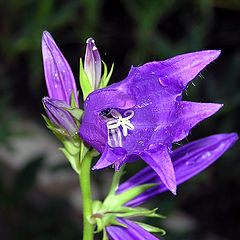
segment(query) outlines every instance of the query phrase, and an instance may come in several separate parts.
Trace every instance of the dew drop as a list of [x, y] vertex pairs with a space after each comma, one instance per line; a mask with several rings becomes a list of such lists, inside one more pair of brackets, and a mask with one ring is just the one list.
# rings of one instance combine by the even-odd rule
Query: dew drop
[[195, 162], [191, 161], [187, 161], [184, 163], [188, 166], [193, 164]]
[[167, 87], [168, 85], [168, 83], [166, 79], [158, 77], [160, 78], [158, 79], [160, 84], [164, 87]]
[[54, 87], [57, 88], [58, 86], [59, 85], [55, 84]]
[[53, 75], [56, 77], [58, 77], [58, 74], [56, 73]]

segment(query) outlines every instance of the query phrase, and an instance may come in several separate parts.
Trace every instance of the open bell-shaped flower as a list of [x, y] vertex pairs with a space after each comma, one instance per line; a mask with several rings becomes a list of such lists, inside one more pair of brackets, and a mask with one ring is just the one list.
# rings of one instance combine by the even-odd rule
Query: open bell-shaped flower
[[222, 106], [221, 104], [211, 103], [198, 103], [185, 101], [181, 101], [182, 94], [188, 84], [203, 68], [214, 60], [219, 56], [220, 51], [214, 50], [208, 50], [180, 55], [164, 61], [151, 62], [138, 67], [132, 67], [126, 79], [102, 89], [97, 90], [89, 94], [84, 104], [85, 111], [79, 133], [82, 139], [98, 150], [102, 155], [93, 169], [100, 169], [115, 164], [116, 171], [123, 163], [136, 160], [140, 157], [154, 170], [161, 179], [164, 185], [175, 194], [176, 192], [176, 180], [170, 154], [172, 143], [180, 141], [188, 135], [190, 130], [201, 121], [217, 112]]

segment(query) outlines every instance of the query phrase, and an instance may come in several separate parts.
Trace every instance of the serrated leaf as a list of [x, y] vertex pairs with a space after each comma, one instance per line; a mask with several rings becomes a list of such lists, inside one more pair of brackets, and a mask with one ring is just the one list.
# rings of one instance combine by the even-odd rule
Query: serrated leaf
[[80, 85], [82, 90], [83, 96], [84, 101], [87, 97], [93, 90], [86, 73], [85, 72], [83, 66], [82, 60], [80, 57], [80, 69], [79, 73]]
[[162, 235], [162, 236], [166, 234], [166, 231], [164, 229], [153, 226], [145, 223], [134, 221], [134, 222], [147, 231], [151, 233], [161, 233]]

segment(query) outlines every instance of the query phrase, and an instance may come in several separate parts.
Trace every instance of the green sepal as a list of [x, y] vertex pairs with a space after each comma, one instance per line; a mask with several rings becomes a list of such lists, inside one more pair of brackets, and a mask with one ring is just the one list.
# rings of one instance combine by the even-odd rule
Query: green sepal
[[166, 231], [164, 229], [160, 228], [144, 223], [136, 221], [134, 221], [134, 222], [147, 231], [151, 233], [161, 233], [162, 236], [166, 234]]
[[114, 173], [111, 186], [110, 185], [110, 189], [107, 197], [105, 198], [111, 197], [109, 196], [114, 195], [118, 187], [120, 179], [124, 173], [123, 171], [124, 167], [124, 164], [118, 171]]
[[76, 156], [74, 156], [68, 152], [66, 148], [59, 148], [59, 150], [61, 150], [69, 161], [72, 167], [76, 172], [78, 174], [80, 174], [80, 163], [76, 158]]
[[93, 91], [91, 84], [83, 67], [82, 58], [80, 58], [80, 69], [79, 76], [80, 84], [82, 91], [83, 95], [83, 99], [85, 100], [89, 94]]
[[100, 212], [99, 211], [102, 207], [103, 203], [100, 201], [97, 200], [93, 201], [93, 206], [92, 204], [93, 208], [92, 206], [93, 212], [94, 213]]
[[45, 121], [47, 125], [47, 127], [50, 126], [51, 128], [55, 128], [56, 127], [54, 123], [48, 118], [43, 114], [42, 115], [42, 116]]
[[81, 118], [84, 112], [82, 109], [76, 108], [72, 108], [60, 107], [62, 108], [71, 114], [72, 117], [79, 121], [80, 121]]
[[123, 205], [127, 202], [131, 200], [139, 195], [143, 192], [152, 187], [159, 185], [159, 183], [155, 183], [153, 184], [146, 184], [137, 186], [126, 191], [120, 194], [116, 195], [110, 195], [106, 198], [104, 202], [104, 207], [105, 205], [107, 209], [112, 209], [114, 210], [119, 207]]
[[104, 71], [99, 83], [98, 88], [99, 89], [103, 88], [107, 86], [113, 71], [114, 65], [113, 63], [111, 67], [109, 74], [107, 68], [107, 66], [103, 60], [102, 62], [104, 67]]
[[103, 229], [103, 236], [102, 240], [109, 240], [108, 235], [107, 237], [107, 233], [105, 229]]
[[71, 108], [78, 108], [75, 97], [73, 92], [72, 90], [71, 97]]
[[71, 136], [63, 129], [59, 128], [49, 119], [44, 115], [42, 113], [42, 116], [47, 124], [47, 128], [51, 130], [56, 137], [61, 141], [63, 141], [64, 138], [70, 138]]
[[93, 214], [90, 218], [92, 219], [89, 222], [93, 224], [93, 221], [96, 224], [97, 228], [95, 231], [95, 233], [99, 233], [99, 232], [103, 231], [103, 230], [106, 226], [113, 225], [121, 226], [127, 228], [127, 226], [121, 223], [120, 223], [116, 220], [116, 216], [115, 213], [111, 213], [107, 214], [102, 214], [104, 215], [97, 214]]
[[86, 146], [83, 140], [81, 140], [80, 147], [80, 164], [82, 161], [89, 149], [90, 148]]

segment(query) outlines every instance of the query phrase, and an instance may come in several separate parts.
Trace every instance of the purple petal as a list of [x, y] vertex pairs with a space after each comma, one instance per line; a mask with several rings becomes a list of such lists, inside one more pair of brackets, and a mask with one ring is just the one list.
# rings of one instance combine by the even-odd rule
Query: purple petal
[[129, 228], [121, 227], [123, 226], [111, 225], [106, 227], [106, 229], [107, 233], [111, 240], [159, 240], [155, 236], [148, 232], [137, 224], [127, 219], [121, 218], [117, 218], [117, 221], [123, 224]]
[[169, 190], [174, 194], [176, 194], [176, 184], [174, 171], [172, 163], [167, 147], [163, 146], [159, 145], [161, 146], [155, 146], [148, 150], [146, 150], [142, 153], [140, 155], [143, 160], [155, 171]]
[[184, 54], [162, 61], [158, 62], [148, 63], [141, 67], [149, 71], [154, 70], [155, 74], [159, 76], [159, 81], [164, 87], [172, 83], [176, 84], [184, 88], [185, 88], [190, 81], [195, 78], [200, 71], [213, 61], [220, 55], [221, 51], [217, 50], [208, 50], [206, 51], [202, 51]]
[[173, 128], [173, 132], [175, 132], [174, 140], [173, 138], [172, 140], [173, 142], [177, 142], [183, 139], [188, 135], [190, 130], [197, 124], [201, 121], [209, 117], [214, 114], [223, 106], [222, 104], [206, 103], [198, 103], [192, 102], [182, 101], [178, 103], [178, 108], [177, 112], [176, 121], [171, 127]]
[[92, 169], [95, 170], [104, 168], [109, 166], [115, 163], [116, 169], [117, 171], [120, 166], [121, 166], [123, 162], [126, 157], [126, 151], [125, 149], [120, 147], [116, 148], [113, 148], [109, 146], [105, 147], [107, 148], [102, 155], [96, 164]]
[[[194, 141], [181, 147], [176, 150], [175, 149], [171, 155], [175, 172], [177, 185], [181, 184], [202, 171], [210, 165], [216, 160], [235, 143], [238, 139], [238, 135], [235, 133], [228, 134], [220, 134], [214, 135]], [[119, 186], [117, 193], [120, 193], [129, 189], [129, 188], [144, 184], [161, 182], [158, 175], [149, 167], [147, 167], [125, 182]], [[158, 185], [160, 186], [153, 187], [147, 190], [136, 198], [132, 200], [127, 203], [128, 206], [135, 206], [139, 205], [143, 203], [149, 199], [169, 189], [163, 184]], [[143, 181], [144, 178], [147, 181]]]
[[70, 67], [68, 63], [57, 46], [52, 37], [47, 31], [44, 31], [42, 37], [42, 51], [44, 70], [45, 76], [49, 97], [52, 98], [65, 101], [69, 106], [71, 103], [71, 96], [72, 92], [73, 92], [77, 106], [78, 104], [77, 89], [74, 77]]

